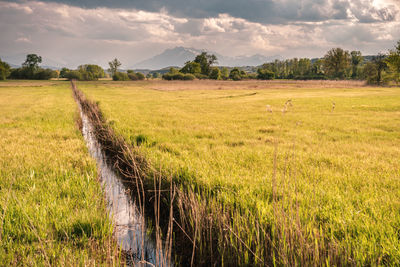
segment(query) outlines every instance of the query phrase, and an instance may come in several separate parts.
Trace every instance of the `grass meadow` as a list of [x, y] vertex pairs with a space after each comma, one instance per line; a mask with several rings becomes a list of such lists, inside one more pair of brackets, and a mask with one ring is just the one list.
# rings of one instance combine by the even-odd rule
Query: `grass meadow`
[[[395, 87], [367, 87], [357, 82], [299, 82], [279, 81], [219, 82], [205, 81], [183, 82], [119, 82], [77, 82], [78, 87], [91, 99], [97, 101], [109, 124], [129, 143], [140, 151], [155, 168], [163, 169], [167, 177], [177, 177], [174, 182], [180, 184], [179, 176], [194, 186], [199, 184], [208, 193], [196, 195], [201, 203], [217, 203], [225, 210], [231, 210], [229, 222], [220, 228], [230, 233], [224, 242], [231, 244], [236, 252], [232, 255], [240, 265], [255, 264], [374, 265], [400, 265], [400, 257], [400, 89]], [[25, 198], [41, 198], [27, 189], [33, 186], [32, 170], [38, 168], [33, 177], [42, 171], [49, 171], [59, 183], [64, 184], [65, 172], [71, 171], [74, 177], [93, 177], [94, 167], [85, 155], [85, 150], [77, 131], [71, 125], [72, 107], [67, 114], [64, 109], [73, 103], [66, 91], [61, 90], [54, 96], [46, 94], [46, 88], [33, 92], [28, 89], [23, 98], [17, 98], [16, 107], [8, 105], [19, 89], [2, 89], [2, 100], [8, 109], [2, 109], [2, 129], [6, 134], [2, 145], [20, 156], [10, 158], [2, 156], [2, 164], [8, 164], [8, 172], [14, 172], [25, 181], [15, 190]], [[98, 189], [91, 179], [74, 179], [73, 185], [78, 188], [67, 192], [79, 192], [89, 199]], [[39, 153], [31, 152], [32, 134], [36, 141], [56, 148]], [[2, 173], [3, 192], [10, 192], [13, 175]], [[53, 98], [68, 104], [52, 106], [43, 97]], [[23, 204], [10, 197], [9, 206], [16, 210]], [[57, 120], [63, 130], [54, 136], [53, 127]], [[53, 213], [60, 214], [60, 207], [69, 207], [62, 199]], [[32, 206], [25, 211], [33, 218], [38, 210]], [[71, 168], [59, 169], [60, 161], [71, 163]], [[90, 221], [83, 211], [76, 221]], [[26, 104], [31, 109], [15, 112], [17, 107]], [[89, 201], [79, 206], [84, 211], [94, 201]], [[106, 228], [98, 214], [99, 230]], [[15, 115], [20, 118], [16, 128], [7, 125], [15, 123]], [[58, 148], [73, 141], [73, 148]], [[2, 193], [2, 202], [7, 201], [9, 193]], [[51, 158], [52, 168], [42, 165]], [[36, 184], [36, 190], [50, 191]], [[24, 219], [26, 228], [31, 229], [28, 219]], [[62, 220], [71, 230], [73, 223]], [[194, 240], [203, 237], [195, 233]], [[19, 166], [21, 161], [25, 163], [22, 170]], [[40, 119], [43, 115], [47, 118], [43, 123]], [[30, 229], [31, 239], [36, 239]], [[82, 191], [82, 182], [87, 190]]]
[[41, 81], [10, 81], [0, 83], [0, 239], [0, 265], [37, 266], [90, 266], [118, 263], [118, 251], [112, 237], [112, 224], [105, 207], [102, 189], [98, 181], [95, 162], [90, 158], [83, 139], [76, 125], [77, 107], [72, 96], [69, 82]]

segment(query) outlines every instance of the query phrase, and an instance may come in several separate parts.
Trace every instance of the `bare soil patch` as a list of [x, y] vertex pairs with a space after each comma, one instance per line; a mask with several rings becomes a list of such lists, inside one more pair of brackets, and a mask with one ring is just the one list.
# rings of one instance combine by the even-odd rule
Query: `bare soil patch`
[[238, 89], [242, 90], [246, 89], [251, 90], [273, 89], [298, 88], [353, 88], [366, 86], [364, 81], [308, 81], [279, 80], [265, 81], [256, 80], [238, 81], [221, 81], [207, 80], [185, 81], [167, 81], [159, 80], [157, 81], [149, 81], [149, 88], [156, 90], [168, 91], [189, 90], [234, 90]]

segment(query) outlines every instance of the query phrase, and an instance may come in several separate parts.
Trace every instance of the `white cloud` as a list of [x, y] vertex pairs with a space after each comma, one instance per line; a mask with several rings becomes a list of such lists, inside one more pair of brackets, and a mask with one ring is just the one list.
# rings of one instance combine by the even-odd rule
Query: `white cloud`
[[[80, 64], [92, 62], [106, 66], [108, 60], [116, 56], [128, 66], [160, 52], [166, 48], [177, 46], [184, 46], [210, 50], [225, 55], [247, 55], [259, 53], [266, 55], [280, 55], [288, 57], [320, 57], [330, 48], [339, 46], [349, 49], [359, 49], [366, 53], [375, 53], [392, 47], [399, 35], [400, 23], [396, 16], [398, 8], [394, 8], [395, 1], [357, 0], [351, 2], [330, 0], [326, 6], [326, 1], [309, 1], [301, 1], [300, 9], [293, 11], [295, 16], [304, 20], [275, 24], [254, 22], [225, 13], [203, 18], [192, 18], [176, 17], [164, 11], [152, 12], [134, 9], [92, 8], [88, 9], [61, 4], [30, 1], [16, 3], [0, 2], [0, 30], [2, 34], [0, 41], [0, 55], [25, 53], [37, 51], [44, 57], [48, 57], [60, 62], [67, 62], [68, 66], [75, 67]], [[286, 0], [279, 6], [289, 8], [293, 1]], [[336, 15], [328, 14], [336, 9]]]
[[32, 43], [30, 39], [26, 37], [20, 37], [16, 39], [15, 42], [26, 43]]

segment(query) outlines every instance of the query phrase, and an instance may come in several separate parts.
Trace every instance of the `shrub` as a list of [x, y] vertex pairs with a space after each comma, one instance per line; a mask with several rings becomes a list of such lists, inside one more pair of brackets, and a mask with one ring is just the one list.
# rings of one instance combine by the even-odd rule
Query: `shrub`
[[70, 70], [72, 71], [64, 72], [63, 77], [68, 79], [71, 80], [75, 79], [78, 80], [83, 80], [82, 73], [76, 70]]
[[196, 78], [193, 74], [187, 73], [189, 74], [185, 74], [183, 78], [183, 80], [194, 80]]
[[83, 81], [84, 80], [90, 81], [93, 80], [98, 80], [99, 78], [103, 78], [105, 75], [104, 71], [100, 66], [91, 64], [86, 64], [78, 67], [78, 71], [81, 72]]
[[137, 77], [136, 73], [132, 72], [128, 72], [128, 74], [127, 74], [129, 78], [129, 79], [134, 81], [138, 80], [138, 75]]
[[219, 68], [215, 67], [214, 66], [211, 70], [209, 77], [210, 79], [219, 80], [221, 79], [221, 72]]
[[127, 73], [120, 72], [116, 72], [113, 76], [114, 77], [112, 77], [114, 81], [126, 81], [130, 80], [130, 79]]
[[35, 73], [34, 78], [38, 80], [48, 80], [52, 78], [56, 78], [58, 77], [58, 73], [56, 71], [49, 69], [40, 69], [39, 71]]
[[144, 80], [145, 78], [144, 74], [143, 74], [139, 72], [137, 72], [136, 75], [139, 81], [140, 80]]
[[161, 77], [165, 80], [193, 80], [195, 77], [191, 74], [184, 74], [180, 72], [172, 72], [174, 73], [169, 72], [167, 73], [166, 73]]
[[252, 74], [248, 74], [247, 77], [249, 79], [257, 79], [258, 77], [258, 75], [254, 73], [250, 73]]
[[242, 79], [241, 71], [237, 68], [234, 68], [230, 71], [229, 78], [235, 81], [238, 81]]
[[154, 79], [159, 78], [161, 77], [161, 74], [157, 72], [156, 72], [152, 74], [153, 78], [156, 78]]
[[72, 70], [68, 70], [70, 69], [64, 67], [64, 68], [61, 69], [59, 77], [62, 78], [69, 78], [65, 76]]
[[195, 76], [197, 79], [207, 79], [210, 78], [206, 75], [200, 73], [196, 73]]
[[0, 61], [0, 80], [5, 80], [10, 74], [11, 73], [9, 64], [5, 62], [1, 61], [1, 58]]
[[267, 69], [261, 69], [261, 68], [257, 70], [257, 78], [261, 80], [270, 80], [274, 79], [275, 75], [275, 73]]

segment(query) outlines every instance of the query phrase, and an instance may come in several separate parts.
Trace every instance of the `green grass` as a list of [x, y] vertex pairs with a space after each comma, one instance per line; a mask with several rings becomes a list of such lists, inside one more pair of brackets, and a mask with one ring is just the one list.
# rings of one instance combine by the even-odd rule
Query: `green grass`
[[118, 253], [112, 240], [112, 227], [106, 209], [100, 184], [97, 180], [96, 165], [89, 155], [82, 136], [75, 124], [77, 109], [68, 82], [11, 81], [0, 83], [0, 246], [0, 265], [42, 266], [47, 265], [61, 266], [66, 265], [96, 265], [113, 262]]
[[[154, 166], [173, 172], [184, 170], [192, 175], [196, 181], [208, 187], [218, 201], [236, 209], [239, 217], [234, 219], [232, 225], [239, 224], [249, 232], [244, 243], [253, 244], [251, 238], [256, 222], [268, 227], [274, 246], [274, 259], [279, 263], [298, 263], [310, 261], [322, 264], [329, 264], [335, 255], [344, 263], [360, 265], [379, 264], [400, 265], [400, 146], [400, 88], [355, 87], [351, 88], [319, 88], [314, 85], [297, 88], [296, 84], [283, 88], [260, 89], [246, 88], [247, 84], [242, 82], [243, 89], [227, 90], [184, 90], [170, 91], [152, 90], [153, 83], [82, 82], [77, 85], [92, 99], [100, 102], [100, 107], [115, 130], [133, 145], [140, 145], [141, 151]], [[287, 99], [292, 99], [293, 106], [285, 113], [280, 112]], [[271, 105], [273, 113], [266, 112], [265, 105]], [[260, 243], [253, 253], [264, 249]], [[332, 112], [332, 102], [336, 103]], [[274, 154], [277, 162], [274, 167]]]

